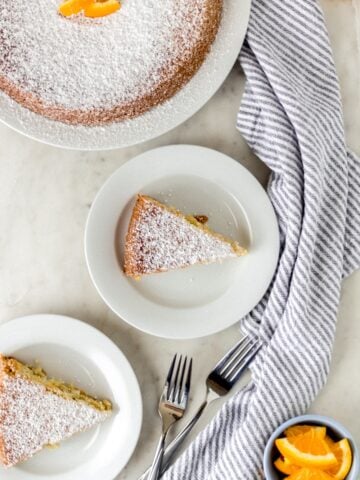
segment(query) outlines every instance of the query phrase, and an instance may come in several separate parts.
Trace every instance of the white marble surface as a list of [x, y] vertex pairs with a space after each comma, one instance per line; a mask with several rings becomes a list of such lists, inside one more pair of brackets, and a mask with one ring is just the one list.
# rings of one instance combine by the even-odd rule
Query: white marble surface
[[[103, 303], [92, 285], [86, 268], [83, 251], [83, 230], [89, 207], [97, 191], [110, 174], [131, 157], [152, 147], [174, 143], [187, 143], [203, 145], [217, 149], [234, 157], [254, 173], [261, 182], [266, 182], [268, 172], [262, 163], [252, 155], [241, 136], [235, 129], [235, 118], [244, 83], [240, 69], [236, 66], [220, 91], [202, 110], [186, 123], [163, 137], [140, 146], [117, 151], [92, 153], [65, 151], [36, 143], [0, 125], [0, 322], [31, 313], [52, 312], [76, 317], [95, 325], [111, 337], [126, 354], [133, 366], [140, 382], [144, 403], [144, 423], [140, 441], [135, 453], [127, 467], [117, 479], [134, 480], [151, 459], [159, 428], [155, 407], [166, 367], [174, 351], [191, 353], [195, 359], [195, 384], [203, 380], [209, 367], [234, 341], [238, 334], [235, 326], [215, 336], [194, 341], [178, 342], [153, 338], [135, 330], [114, 316]], [[353, 433], [360, 445], [360, 418], [357, 413], [360, 396], [360, 385], [358, 371], [360, 360], [360, 271], [344, 282], [331, 373], [326, 387], [312, 406], [312, 411], [333, 416], [345, 424]], [[343, 96], [346, 131], [350, 147], [360, 155], [360, 0], [322, 0], [329, 28]], [[203, 394], [201, 387], [194, 389], [193, 409]]]

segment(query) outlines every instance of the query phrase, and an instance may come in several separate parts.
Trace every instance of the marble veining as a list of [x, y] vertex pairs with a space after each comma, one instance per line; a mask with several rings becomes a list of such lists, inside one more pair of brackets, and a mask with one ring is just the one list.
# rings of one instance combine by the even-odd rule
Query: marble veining
[[[237, 325], [215, 336], [193, 341], [179, 342], [154, 338], [135, 330], [115, 317], [98, 296], [87, 272], [83, 251], [83, 231], [89, 208], [97, 191], [110, 174], [130, 158], [150, 148], [173, 143], [193, 143], [217, 149], [235, 158], [253, 172], [264, 185], [268, 175], [266, 167], [252, 154], [235, 127], [236, 115], [244, 85], [244, 79], [239, 67], [235, 66], [232, 72], [220, 90], [202, 110], [181, 126], [160, 138], [135, 147], [107, 152], [80, 152], [61, 150], [32, 141], [0, 124], [0, 177], [2, 181], [0, 192], [0, 323], [18, 316], [34, 313], [51, 312], [77, 317], [98, 327], [114, 340], [132, 363], [141, 385], [144, 404], [144, 423], [139, 444], [130, 462], [116, 480], [135, 480], [151, 460], [159, 431], [156, 407], [166, 368], [174, 351], [185, 352], [194, 356], [195, 361], [192, 411], [205, 395], [202, 383], [210, 367], [233, 343], [237, 333]], [[360, 443], [360, 418], [356, 414], [360, 397], [358, 376], [360, 329], [360, 271], [344, 281], [331, 374], [327, 385], [310, 410], [335, 417], [349, 428]], [[339, 76], [344, 107], [345, 128], [350, 148], [360, 155], [360, 0], [322, 0]]]

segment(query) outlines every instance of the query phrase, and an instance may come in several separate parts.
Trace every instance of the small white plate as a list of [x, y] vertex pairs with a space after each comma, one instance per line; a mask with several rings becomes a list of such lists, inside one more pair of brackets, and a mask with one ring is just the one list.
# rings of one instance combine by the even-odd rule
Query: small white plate
[[80, 433], [65, 441], [56, 449], [45, 449], [37, 454], [31, 459], [11, 469], [5, 470], [0, 467], [0, 479], [5, 480], [100, 480], [112, 480], [122, 470], [129, 460], [137, 443], [142, 423], [142, 404], [140, 390], [133, 370], [121, 351], [103, 334], [91, 326], [71, 318], [54, 315], [35, 315], [14, 320], [0, 326], [0, 352], [6, 355], [12, 355], [25, 362], [39, 361], [48, 374], [79, 386], [91, 394], [110, 399], [113, 403], [114, 409], [113, 415], [102, 424], [86, 432]]
[[[245, 315], [259, 302], [269, 285], [276, 267], [279, 249], [279, 238], [277, 221], [271, 204], [263, 188], [251, 174], [236, 161], [216, 151], [197, 146], [177, 145], [148, 151], [127, 163], [112, 175], [99, 192], [91, 208], [86, 226], [85, 249], [88, 267], [93, 281], [103, 299], [113, 311], [130, 324], [153, 335], [177, 339], [193, 338], [212, 334], [228, 327]], [[148, 194], [187, 213], [208, 215], [210, 227], [237, 240], [249, 249], [249, 254], [245, 257], [229, 260], [221, 264], [199, 265], [176, 271], [152, 275], [137, 281], [127, 278], [122, 271], [124, 241], [135, 198], [138, 192]]]
[[251, 0], [224, 0], [224, 9], [221, 24], [215, 41], [205, 61], [197, 73], [177, 94], [166, 102], [144, 114], [131, 120], [93, 127], [75, 126], [53, 121], [31, 112], [12, 100], [0, 90], [0, 120], [17, 131], [42, 142], [66, 148], [86, 150], [102, 150], [123, 147], [136, 144], [156, 137], [176, 127], [197, 112], [216, 92], [228, 75], [238, 56], [246, 33], [250, 12]]

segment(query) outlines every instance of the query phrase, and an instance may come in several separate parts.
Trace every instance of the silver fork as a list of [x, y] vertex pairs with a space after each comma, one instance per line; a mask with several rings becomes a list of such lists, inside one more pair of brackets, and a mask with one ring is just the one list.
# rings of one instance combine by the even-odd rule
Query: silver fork
[[[258, 339], [253, 339], [248, 336], [244, 336], [236, 345], [227, 352], [224, 356], [215, 366], [206, 379], [206, 395], [203, 402], [194, 416], [184, 428], [168, 446], [165, 451], [160, 471], [160, 476], [167, 470], [173, 458], [175, 453], [180, 447], [190, 432], [198, 421], [209, 404], [215, 400], [229, 393], [249, 364], [253, 359], [262, 346]], [[148, 479], [149, 469], [138, 479], [141, 480]]]
[[[182, 418], [186, 410], [188, 404], [192, 369], [192, 358], [188, 364], [187, 357], [182, 362], [182, 356], [177, 360], [177, 355], [175, 355], [171, 364], [164, 387], [160, 400], [158, 409], [162, 422], [162, 432], [155, 455], [149, 476], [149, 480], [156, 480], [160, 478], [160, 474], [166, 439], [168, 433], [173, 424]], [[174, 376], [174, 370], [177, 362], [176, 372]]]

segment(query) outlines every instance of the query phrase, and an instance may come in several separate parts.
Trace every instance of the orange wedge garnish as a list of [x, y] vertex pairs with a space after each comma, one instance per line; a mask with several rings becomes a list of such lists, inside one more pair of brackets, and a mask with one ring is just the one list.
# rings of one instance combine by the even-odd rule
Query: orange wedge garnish
[[326, 435], [326, 427], [319, 426], [301, 425], [295, 425], [289, 428], [284, 431], [286, 437], [291, 437], [299, 435], [306, 433], [310, 431], [317, 432], [315, 433], [323, 439]]
[[98, 1], [91, 4], [85, 9], [85, 16], [94, 18], [98, 17], [102, 17], [113, 13], [120, 9], [120, 4], [118, 0], [107, 0], [102, 2]]
[[335, 479], [340, 480], [344, 480], [348, 474], [350, 470], [352, 463], [352, 451], [348, 439], [344, 439], [336, 443], [332, 441], [333, 445], [331, 449], [338, 461], [338, 465], [326, 470], [328, 474], [331, 474]]
[[296, 472], [287, 477], [286, 476], [287, 480], [332, 480], [335, 478], [323, 471], [315, 469], [307, 468], [301, 468]]
[[290, 475], [298, 471], [301, 467], [291, 464], [291, 462], [287, 461], [282, 457], [279, 457], [274, 463], [275, 467], [282, 473], [288, 475]]
[[346, 480], [352, 465], [352, 450], [349, 442], [346, 438], [336, 442], [326, 433], [326, 427], [321, 426], [301, 425], [295, 425], [284, 431], [285, 437], [277, 439], [275, 443], [281, 455], [273, 464], [279, 471], [288, 476], [286, 478], [290, 480]]
[[325, 436], [325, 440], [328, 445], [331, 451], [332, 450], [335, 448], [335, 444], [336, 444], [334, 440], [327, 435]]
[[311, 430], [306, 433], [292, 437], [282, 438], [276, 440], [275, 443], [282, 456], [287, 458], [294, 464], [303, 467], [327, 469], [339, 463], [324, 438], [321, 438], [316, 431]]
[[62, 3], [59, 7], [59, 13], [66, 17], [79, 14], [82, 11], [92, 3], [96, 0], [66, 0], [66, 1]]

